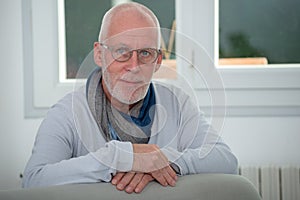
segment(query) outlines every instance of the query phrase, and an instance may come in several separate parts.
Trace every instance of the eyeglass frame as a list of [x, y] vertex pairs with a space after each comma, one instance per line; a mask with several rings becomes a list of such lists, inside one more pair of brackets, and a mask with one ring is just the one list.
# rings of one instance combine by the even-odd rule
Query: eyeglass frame
[[[128, 59], [124, 60], [120, 60], [116, 59], [112, 50], [113, 50], [112, 48], [107, 45], [101, 42], [99, 42], [100, 45], [111, 52], [111, 55], [114, 60], [118, 62], [126, 62], [131, 59], [134, 51], [136, 51], [138, 56], [138, 61], [144, 64], [151, 64], [153, 63], [158, 59], [159, 55], [162, 55], [162, 51], [161, 49], [149, 48], [133, 49], [127, 52], [128, 53], [129, 53]], [[157, 53], [155, 59], [152, 60], [154, 61], [147, 63], [146, 61], [146, 63], [142, 61], [141, 60], [139, 56], [141, 51], [143, 50], [147, 50], [148, 49], [153, 50]]]

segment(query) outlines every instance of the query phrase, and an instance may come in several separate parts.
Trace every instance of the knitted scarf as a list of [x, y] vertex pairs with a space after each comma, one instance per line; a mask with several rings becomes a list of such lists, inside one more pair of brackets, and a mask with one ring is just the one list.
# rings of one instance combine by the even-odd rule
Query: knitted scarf
[[102, 79], [102, 72], [101, 68], [97, 67], [91, 74], [88, 79], [86, 86], [86, 91], [87, 99], [89, 107], [98, 126], [104, 138], [108, 141], [115, 139], [122, 141], [128, 141], [132, 143], [148, 143], [151, 132], [151, 128], [154, 114], [155, 110], [149, 108], [155, 104], [155, 98], [153, 86], [151, 83], [145, 98], [136, 103], [130, 110], [129, 116], [128, 113], [123, 113], [115, 109], [107, 98], [103, 90], [101, 81]]

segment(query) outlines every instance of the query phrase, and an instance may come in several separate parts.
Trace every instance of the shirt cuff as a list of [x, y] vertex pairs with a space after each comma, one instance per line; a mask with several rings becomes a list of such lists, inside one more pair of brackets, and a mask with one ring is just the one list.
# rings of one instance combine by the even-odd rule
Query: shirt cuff
[[108, 167], [114, 172], [119, 171], [127, 172], [132, 170], [133, 160], [133, 148], [131, 143], [129, 142], [122, 142], [114, 140], [111, 141], [106, 143], [105, 146], [97, 150], [96, 152], [92, 153], [92, 154], [99, 162]]
[[161, 149], [161, 150], [168, 159], [168, 160], [170, 163], [170, 165], [173, 169], [178, 175], [184, 175], [184, 170], [185, 172], [184, 165], [181, 160], [182, 160], [181, 158], [183, 153], [176, 150], [176, 149], [169, 147], [165, 147]]
[[170, 163], [171, 168], [175, 171], [177, 175], [181, 175], [180, 167], [176, 164], [174, 163]]
[[116, 145], [116, 154], [118, 155], [117, 160], [117, 164], [116, 169], [119, 171], [127, 172], [132, 170], [133, 162], [133, 147], [131, 142], [125, 142], [115, 141], [114, 139], [114, 141]]

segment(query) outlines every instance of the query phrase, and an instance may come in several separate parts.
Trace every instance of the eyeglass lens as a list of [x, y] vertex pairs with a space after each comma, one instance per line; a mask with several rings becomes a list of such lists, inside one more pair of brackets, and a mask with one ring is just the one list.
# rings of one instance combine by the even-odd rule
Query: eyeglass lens
[[145, 64], [149, 64], [154, 62], [157, 58], [160, 52], [159, 50], [152, 48], [147, 48], [132, 50], [130, 48], [126, 47], [119, 47], [115, 48], [106, 48], [110, 50], [113, 58], [117, 61], [121, 62], [125, 62], [129, 60], [132, 56], [134, 51], [136, 51], [138, 56], [138, 60], [143, 63]]

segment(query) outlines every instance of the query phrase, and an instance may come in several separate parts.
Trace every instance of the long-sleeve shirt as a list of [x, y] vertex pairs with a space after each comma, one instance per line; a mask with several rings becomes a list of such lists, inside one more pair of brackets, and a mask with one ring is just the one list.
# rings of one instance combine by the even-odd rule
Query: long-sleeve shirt
[[[77, 90], [68, 94], [64, 97], [49, 110], [38, 131], [31, 156], [24, 172], [23, 183], [23, 187], [34, 187], [75, 183], [82, 183], [109, 182], [113, 176], [119, 171], [131, 171], [134, 157], [132, 144], [130, 142], [113, 140], [106, 142], [88, 106], [84, 87]], [[156, 97], [155, 111], [149, 144], [156, 144], [171, 162], [177, 166], [181, 175], [200, 173], [237, 173], [237, 159], [222, 139], [206, 120], [203, 114], [189, 96], [176, 87], [159, 83], [154, 83], [155, 99]]]

